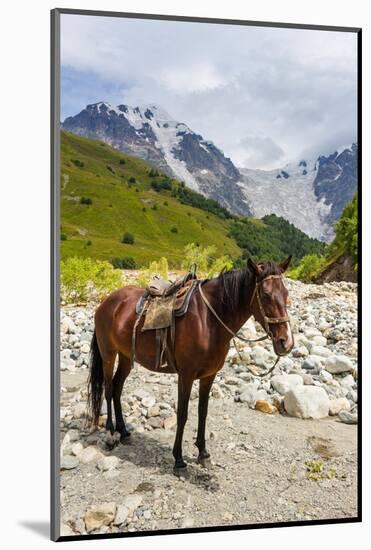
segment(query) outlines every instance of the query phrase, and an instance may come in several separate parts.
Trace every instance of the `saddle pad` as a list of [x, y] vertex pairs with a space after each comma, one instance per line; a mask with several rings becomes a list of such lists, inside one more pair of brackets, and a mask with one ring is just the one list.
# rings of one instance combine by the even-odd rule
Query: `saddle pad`
[[145, 313], [145, 320], [141, 330], [143, 331], [170, 327], [172, 323], [174, 304], [177, 295], [172, 295], [166, 298], [162, 297], [156, 297], [149, 300]]

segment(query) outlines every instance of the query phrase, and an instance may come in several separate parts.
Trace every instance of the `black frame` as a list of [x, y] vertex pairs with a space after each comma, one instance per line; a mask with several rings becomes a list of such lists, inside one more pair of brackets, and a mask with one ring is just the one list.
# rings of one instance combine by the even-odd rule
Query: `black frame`
[[[282, 23], [201, 17], [167, 15], [56, 8], [51, 11], [51, 412], [51, 511], [50, 516], [51, 526], [50, 531], [52, 540], [58, 542], [67, 541], [135, 537], [159, 535], [244, 530], [296, 526], [354, 523], [362, 521], [362, 360], [361, 356], [362, 340], [362, 203], [362, 28], [308, 24]], [[59, 188], [60, 166], [60, 20], [61, 14], [155, 20], [176, 21], [247, 26], [349, 32], [357, 34], [357, 130], [358, 152], [358, 237], [359, 241], [357, 282], [358, 286], [357, 300], [358, 340], [358, 383], [359, 391], [358, 405], [359, 413], [357, 431], [357, 455], [358, 461], [357, 482], [357, 516], [353, 518], [325, 519], [318, 520], [266, 523], [251, 525], [219, 526], [119, 533], [68, 536], [60, 536], [60, 490], [59, 486], [60, 474], [59, 436], [60, 414], [59, 392], [60, 388], [60, 310], [59, 306], [60, 286], [59, 281], [60, 241], [60, 201]]]

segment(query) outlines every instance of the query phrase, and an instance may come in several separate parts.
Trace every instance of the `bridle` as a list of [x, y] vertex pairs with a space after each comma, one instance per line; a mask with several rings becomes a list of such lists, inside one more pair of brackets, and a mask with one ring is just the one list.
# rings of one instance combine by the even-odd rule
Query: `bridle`
[[269, 324], [273, 324], [290, 323], [289, 317], [287, 316], [273, 318], [266, 315], [260, 296], [259, 287], [264, 281], [272, 279], [282, 279], [282, 275], [270, 275], [256, 282], [255, 286], [250, 302], [250, 307], [252, 306], [255, 296], [263, 321], [263, 326], [268, 336], [272, 339], [272, 334], [269, 327]]
[[[202, 284], [207, 281], [200, 282], [199, 287], [199, 291], [204, 303], [218, 321], [233, 338], [233, 342], [236, 350], [241, 359], [241, 355], [236, 345], [235, 338], [237, 338], [246, 343], [252, 343], [262, 341], [268, 338], [274, 339], [269, 326], [271, 324], [277, 324], [286, 323], [290, 324], [289, 316], [277, 317], [272, 318], [267, 316], [262, 303], [259, 289], [261, 284], [266, 280], [275, 279], [282, 279], [282, 275], [269, 275], [258, 281], [256, 281], [255, 285], [249, 305], [251, 309], [255, 297], [257, 302], [259, 310], [263, 319], [263, 327], [266, 333], [265, 335], [256, 339], [248, 339], [230, 329], [219, 316], [206, 297], [202, 289]], [[277, 359], [272, 367], [262, 374], [254, 374], [257, 376], [265, 376], [272, 372], [276, 366], [281, 356], [277, 355]]]

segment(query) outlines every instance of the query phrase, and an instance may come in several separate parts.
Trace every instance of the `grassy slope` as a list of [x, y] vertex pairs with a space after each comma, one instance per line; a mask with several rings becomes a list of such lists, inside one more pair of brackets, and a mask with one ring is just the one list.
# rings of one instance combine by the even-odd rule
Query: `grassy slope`
[[[185, 245], [191, 242], [198, 242], [201, 246], [216, 245], [218, 255], [227, 254], [234, 258], [238, 257], [241, 252], [235, 241], [227, 236], [229, 229], [229, 222], [199, 209], [181, 204], [167, 192], [157, 193], [150, 188], [151, 179], [148, 175], [149, 166], [142, 160], [124, 154], [98, 141], [87, 139], [62, 131], [61, 180], [61, 232], [68, 237], [61, 242], [61, 259], [75, 255], [109, 260], [113, 257], [132, 256], [140, 266], [165, 255], [172, 265], [179, 265], [182, 259], [182, 252]], [[123, 244], [119, 241], [127, 230], [135, 236], [135, 245]], [[92, 198], [92, 205], [79, 204], [81, 196]], [[137, 183], [129, 187], [129, 177], [135, 177]], [[83, 167], [76, 166], [72, 161], [77, 159], [84, 163]], [[169, 230], [175, 226], [179, 233], [174, 233]], [[115, 173], [111, 173], [107, 165], [113, 168]], [[120, 159], [125, 159], [125, 164], [120, 164]], [[155, 203], [158, 210], [151, 209]], [[86, 245], [89, 240], [92, 244]]]

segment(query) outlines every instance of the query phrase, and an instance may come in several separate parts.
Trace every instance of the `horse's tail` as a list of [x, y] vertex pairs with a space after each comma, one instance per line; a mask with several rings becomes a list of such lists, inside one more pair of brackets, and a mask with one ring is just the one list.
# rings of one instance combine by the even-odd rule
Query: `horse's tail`
[[97, 426], [101, 408], [104, 378], [102, 358], [99, 349], [96, 336], [96, 331], [94, 331], [93, 337], [91, 342], [90, 351], [90, 371], [88, 381], [88, 410], [91, 417], [93, 426]]

